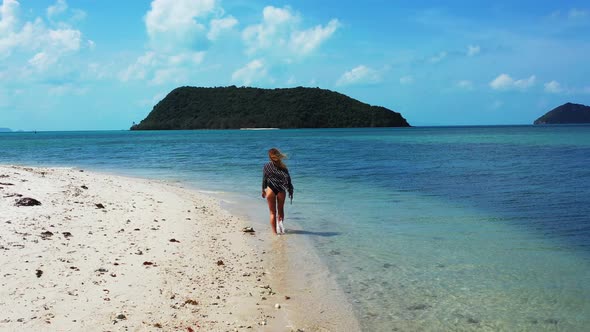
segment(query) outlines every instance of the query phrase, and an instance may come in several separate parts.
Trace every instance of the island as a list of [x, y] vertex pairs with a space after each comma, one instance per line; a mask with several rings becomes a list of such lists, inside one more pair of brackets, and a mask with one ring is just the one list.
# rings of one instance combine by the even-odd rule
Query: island
[[130, 130], [164, 130], [207, 129], [276, 128], [280, 129], [295, 128], [338, 128], [361, 127], [411, 127], [401, 114], [380, 106], [372, 106], [339, 93], [324, 89], [302, 87], [269, 89], [231, 86], [227, 87], [180, 87], [173, 90], [162, 100], [156, 104], [146, 118], [139, 123], [132, 126]]
[[534, 125], [551, 124], [577, 124], [590, 123], [590, 107], [580, 104], [576, 104], [568, 102], [548, 112], [534, 121]]
[[8, 128], [0, 128], [0, 132], [12, 132], [12, 130]]

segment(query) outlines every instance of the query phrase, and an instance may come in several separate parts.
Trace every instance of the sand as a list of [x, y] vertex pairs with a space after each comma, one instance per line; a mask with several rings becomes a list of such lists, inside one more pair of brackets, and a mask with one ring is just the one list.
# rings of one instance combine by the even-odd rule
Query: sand
[[[311, 283], [301, 279], [291, 287], [285, 283], [293, 267], [281, 260], [280, 247], [292, 245], [284, 238], [271, 236], [269, 232], [243, 233], [242, 228], [253, 225], [247, 220], [232, 215], [222, 208], [219, 201], [209, 195], [185, 188], [178, 184], [98, 173], [72, 168], [34, 168], [18, 166], [0, 166], [0, 330], [51, 331], [161, 331], [179, 330], [190, 331], [324, 331], [359, 330], [350, 307], [332, 306], [333, 301], [314, 288], [328, 279], [326, 270], [316, 273]], [[35, 206], [17, 206], [17, 201], [23, 198], [34, 198], [42, 204]], [[337, 287], [330, 283], [329, 288], [337, 293]]]

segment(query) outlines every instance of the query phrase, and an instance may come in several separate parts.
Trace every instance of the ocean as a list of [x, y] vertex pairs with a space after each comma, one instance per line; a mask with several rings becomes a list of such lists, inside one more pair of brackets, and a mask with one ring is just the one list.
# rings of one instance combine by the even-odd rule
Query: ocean
[[364, 331], [436, 331], [451, 330], [586, 331], [590, 325], [590, 125], [566, 126], [511, 126], [277, 130], [40, 132], [36, 133], [0, 133], [0, 163], [36, 166], [72, 166], [104, 172], [177, 181], [202, 190], [231, 195], [264, 213], [266, 206], [260, 195], [262, 171], [269, 147], [277, 147], [290, 156], [287, 161], [295, 188], [293, 205], [287, 205], [286, 225], [295, 224], [305, 231], [294, 234], [308, 240], [352, 303]]

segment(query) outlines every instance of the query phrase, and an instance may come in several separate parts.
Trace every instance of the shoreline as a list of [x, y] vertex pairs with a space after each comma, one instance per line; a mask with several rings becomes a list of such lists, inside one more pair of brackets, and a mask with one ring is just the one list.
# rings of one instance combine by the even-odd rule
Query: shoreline
[[[310, 283], [292, 273], [294, 264], [284, 257], [297, 241], [291, 240], [292, 236], [272, 238], [267, 228], [256, 226], [256, 235], [241, 232], [242, 228], [252, 225], [252, 221], [237, 216], [222, 207], [220, 200], [178, 183], [114, 175], [71, 168], [48, 168], [0, 165], [0, 206], [5, 213], [0, 217], [0, 265], [2, 269], [0, 305], [0, 329], [118, 329], [122, 328], [157, 330], [198, 328], [206, 330], [338, 331], [340, 326], [359, 328], [348, 307], [331, 307], [329, 298], [318, 298], [321, 294], [309, 292]], [[15, 207], [15, 193], [38, 199], [43, 205]], [[317, 287], [328, 274], [323, 269], [311, 285]], [[331, 314], [310, 308], [311, 301]], [[307, 271], [306, 278], [314, 271]]]

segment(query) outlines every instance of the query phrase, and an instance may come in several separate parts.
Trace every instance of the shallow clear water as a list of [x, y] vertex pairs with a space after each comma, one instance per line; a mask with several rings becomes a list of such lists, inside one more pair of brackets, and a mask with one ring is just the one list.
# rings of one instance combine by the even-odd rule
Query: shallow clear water
[[287, 207], [287, 218], [306, 230], [299, 234], [310, 239], [354, 304], [363, 329], [368, 331], [415, 330], [550, 330], [583, 331], [590, 323], [590, 126], [513, 126], [509, 127], [481, 127], [236, 131], [94, 132], [13, 133], [0, 134], [0, 162], [33, 165], [74, 166], [133, 175], [179, 180], [206, 190], [237, 193], [249, 202], [260, 196], [261, 168], [267, 159], [266, 150], [275, 145], [286, 152], [296, 191], [293, 205]]

